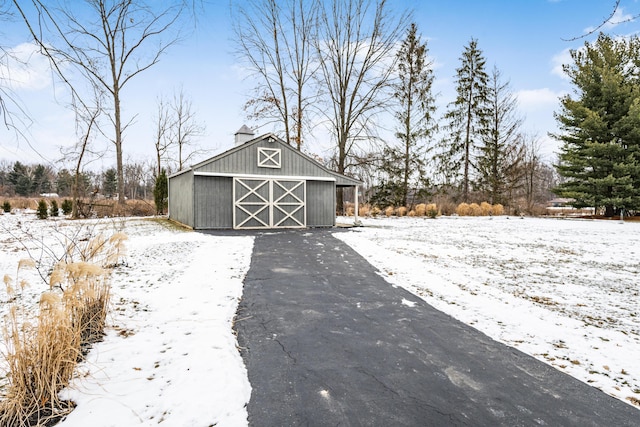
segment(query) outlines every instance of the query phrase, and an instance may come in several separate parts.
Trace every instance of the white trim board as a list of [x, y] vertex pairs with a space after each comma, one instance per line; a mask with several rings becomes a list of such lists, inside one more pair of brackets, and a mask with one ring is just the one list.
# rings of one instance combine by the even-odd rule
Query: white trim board
[[221, 172], [194, 172], [194, 176], [228, 177], [230, 178], [253, 179], [265, 179], [288, 180], [296, 180], [317, 181], [336, 182], [336, 178], [331, 177], [303, 176], [268, 175], [248, 174], [227, 173]]

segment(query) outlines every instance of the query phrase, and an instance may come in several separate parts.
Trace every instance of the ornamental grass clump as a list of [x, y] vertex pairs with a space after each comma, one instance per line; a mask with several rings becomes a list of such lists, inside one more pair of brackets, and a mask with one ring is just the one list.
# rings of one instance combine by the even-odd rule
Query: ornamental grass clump
[[436, 218], [439, 212], [438, 211], [437, 205], [433, 203], [429, 203], [431, 204], [427, 204], [425, 208], [426, 212], [426, 215], [431, 218]]
[[426, 207], [427, 205], [423, 203], [416, 205], [414, 211], [416, 216], [426, 216]]
[[[10, 277], [5, 275], [4, 282], [12, 299], [10, 313], [5, 319], [3, 331], [6, 344], [5, 357], [7, 370], [5, 387], [0, 388], [0, 426], [35, 426], [52, 425], [73, 409], [73, 403], [62, 401], [58, 396], [60, 391], [69, 384], [77, 364], [88, 350], [89, 346], [102, 338], [109, 304], [110, 292], [110, 267], [117, 265], [124, 253], [123, 242], [127, 237], [121, 233], [116, 233], [109, 240], [100, 235], [88, 240], [83, 247], [74, 241], [66, 247], [66, 259], [57, 263], [49, 276], [49, 289], [41, 295], [37, 317], [20, 304], [21, 300]], [[22, 269], [35, 267], [33, 260], [24, 260], [19, 263], [16, 280]], [[75, 261], [79, 257], [84, 259]]]

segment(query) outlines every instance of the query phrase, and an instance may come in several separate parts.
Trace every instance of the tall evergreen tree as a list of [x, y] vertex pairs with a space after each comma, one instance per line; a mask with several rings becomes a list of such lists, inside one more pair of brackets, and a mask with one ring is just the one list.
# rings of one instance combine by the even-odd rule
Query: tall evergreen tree
[[447, 122], [447, 136], [443, 141], [443, 150], [439, 157], [441, 170], [453, 184], [457, 184], [460, 174], [462, 177], [461, 188], [463, 201], [468, 202], [476, 147], [488, 131], [488, 119], [490, 112], [488, 105], [489, 96], [488, 75], [485, 69], [486, 61], [482, 52], [478, 47], [476, 39], [471, 39], [460, 57], [461, 65], [456, 71], [455, 79], [457, 96], [455, 101], [449, 104], [445, 118]]
[[489, 78], [488, 121], [488, 132], [483, 134], [476, 164], [478, 175], [478, 189], [486, 194], [489, 202], [493, 204], [506, 204], [505, 191], [510, 187], [509, 178], [513, 176], [523, 158], [518, 153], [521, 148], [519, 143], [522, 120], [518, 115], [517, 106], [517, 99], [511, 91], [509, 83], [503, 81], [499, 70], [494, 67]]
[[554, 190], [557, 194], [574, 199], [573, 206], [603, 208], [605, 216], [611, 217], [621, 209], [640, 209], [640, 80], [640, 40], [636, 36], [626, 39], [614, 39], [602, 33], [594, 43], [586, 42], [584, 48], [571, 51], [572, 64], [564, 66], [564, 70], [575, 87], [574, 94], [564, 96], [561, 100], [561, 111], [555, 115], [562, 132], [554, 136], [563, 143], [557, 170], [566, 180]]
[[33, 182], [31, 172], [29, 168], [25, 165], [18, 161], [14, 163], [13, 169], [9, 173], [9, 182], [14, 186], [14, 190], [17, 195], [22, 196], [31, 196], [33, 187]]
[[415, 187], [426, 183], [425, 170], [425, 158], [429, 148], [425, 142], [435, 129], [434, 116], [436, 108], [432, 88], [434, 79], [432, 65], [427, 56], [428, 52], [426, 42], [422, 42], [415, 23], [412, 23], [407, 30], [407, 34], [401, 45], [397, 55], [397, 62], [398, 81], [393, 86], [397, 109], [395, 115], [397, 122], [395, 137], [399, 140], [399, 145], [390, 145], [385, 148], [383, 155], [382, 170], [387, 173], [389, 181], [384, 188], [395, 188], [398, 193], [395, 198], [397, 203], [407, 207], [409, 190], [413, 183]]

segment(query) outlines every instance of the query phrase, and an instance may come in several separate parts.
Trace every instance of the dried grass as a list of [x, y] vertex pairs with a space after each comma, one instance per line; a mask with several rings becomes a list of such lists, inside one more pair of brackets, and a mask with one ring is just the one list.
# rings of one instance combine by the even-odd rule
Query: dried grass
[[482, 216], [489, 216], [493, 214], [493, 209], [492, 205], [486, 202], [482, 202], [480, 205], [481, 213]]
[[471, 211], [470, 215], [475, 216], [482, 216], [482, 210], [480, 206], [476, 203], [473, 203], [469, 205], [469, 207]]
[[426, 204], [422, 203], [417, 205], [416, 205], [414, 210], [416, 216], [425, 216], [426, 214], [427, 209], [426, 208]]
[[504, 207], [500, 204], [492, 205], [486, 202], [482, 202], [479, 206], [477, 203], [468, 204], [464, 203], [459, 204], [456, 209], [456, 213], [460, 216], [481, 216], [500, 215], [504, 215]]
[[399, 218], [400, 217], [406, 216], [407, 212], [408, 209], [406, 207], [402, 206], [396, 209], [396, 214]]
[[426, 205], [426, 215], [430, 217], [431, 218], [435, 218], [440, 214], [438, 210], [437, 205], [433, 203], [431, 203]]
[[504, 213], [504, 208], [502, 204], [496, 204], [492, 206], [492, 214], [498, 216], [503, 215]]
[[[42, 294], [39, 304], [39, 313], [36, 318], [19, 304], [20, 299], [14, 298], [9, 314], [5, 319], [3, 331], [7, 347], [4, 354], [8, 368], [7, 374], [8, 384], [1, 392], [0, 411], [0, 425], [15, 426], [32, 426], [51, 425], [73, 409], [72, 403], [61, 401], [57, 394], [71, 381], [75, 367], [91, 344], [102, 339], [110, 295], [110, 271], [108, 267], [124, 253], [123, 241], [127, 238], [123, 233], [116, 233], [107, 240], [101, 235], [89, 240], [83, 248], [76, 241], [66, 253], [84, 258], [80, 261], [60, 262], [54, 268], [49, 278], [50, 290]], [[4, 280], [6, 288], [13, 290], [11, 277], [5, 275]], [[18, 270], [32, 266], [31, 262], [21, 260]]]
[[368, 204], [361, 204], [363, 205], [359, 205], [359, 216], [370, 216], [371, 214], [371, 206]]
[[469, 204], [463, 202], [458, 205], [455, 211], [457, 215], [462, 216], [470, 216], [472, 211]]
[[395, 208], [392, 206], [388, 206], [384, 211], [385, 216], [389, 217], [395, 214]]

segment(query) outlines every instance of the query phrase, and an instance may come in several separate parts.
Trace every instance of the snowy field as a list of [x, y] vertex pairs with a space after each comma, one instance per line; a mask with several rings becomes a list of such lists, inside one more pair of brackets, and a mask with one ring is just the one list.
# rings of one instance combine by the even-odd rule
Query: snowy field
[[[632, 405], [640, 396], [640, 296], [640, 224], [599, 221], [535, 219], [442, 217], [435, 220], [414, 218], [364, 219], [365, 227], [334, 233], [368, 259], [391, 284], [405, 287], [439, 309], [475, 327], [498, 340], [515, 347]], [[247, 424], [246, 404], [251, 390], [231, 327], [250, 260], [254, 239], [246, 236], [216, 236], [187, 232], [147, 219], [89, 221], [37, 220], [32, 212], [27, 215], [0, 215], [0, 273], [15, 276], [18, 261], [28, 255], [45, 260], [68, 235], [123, 231], [128, 235], [126, 263], [114, 271], [112, 281], [112, 308], [105, 340], [95, 345], [79, 369], [79, 375], [62, 395], [79, 404], [60, 427], [94, 426], [242, 426]], [[24, 304], [34, 306], [46, 286], [34, 271], [20, 271], [20, 277], [31, 282], [20, 297]], [[0, 291], [0, 315], [7, 307], [4, 289]], [[338, 222], [350, 222], [354, 218], [341, 218]]]
[[[246, 404], [250, 396], [250, 384], [232, 332], [232, 322], [242, 290], [242, 282], [249, 266], [253, 242], [251, 237], [222, 237], [182, 231], [145, 219], [91, 221], [37, 220], [34, 215], [5, 215], [0, 215], [0, 272], [15, 277], [18, 261], [30, 251], [32, 256], [45, 262], [48, 254], [61, 251], [63, 238], [79, 232], [81, 237], [103, 230], [107, 236], [119, 230], [128, 234], [126, 264], [115, 269], [112, 278], [112, 308], [104, 341], [95, 345], [79, 369], [79, 375], [62, 395], [77, 402], [77, 408], [59, 425], [63, 427], [110, 426], [118, 427], [163, 425], [172, 426], [241, 426], [247, 424]], [[20, 297], [26, 306], [35, 306], [41, 292], [48, 287], [32, 272], [20, 270], [20, 278], [28, 278], [30, 284]], [[3, 288], [0, 292], [0, 313], [6, 310], [7, 293]]]
[[[364, 227], [336, 235], [369, 260], [390, 283], [410, 290], [438, 309], [478, 329], [495, 339], [531, 355], [640, 409], [640, 234], [640, 223], [605, 221], [504, 217], [441, 217], [437, 219], [407, 218], [363, 219]], [[352, 222], [353, 218], [340, 218], [341, 222]]]

